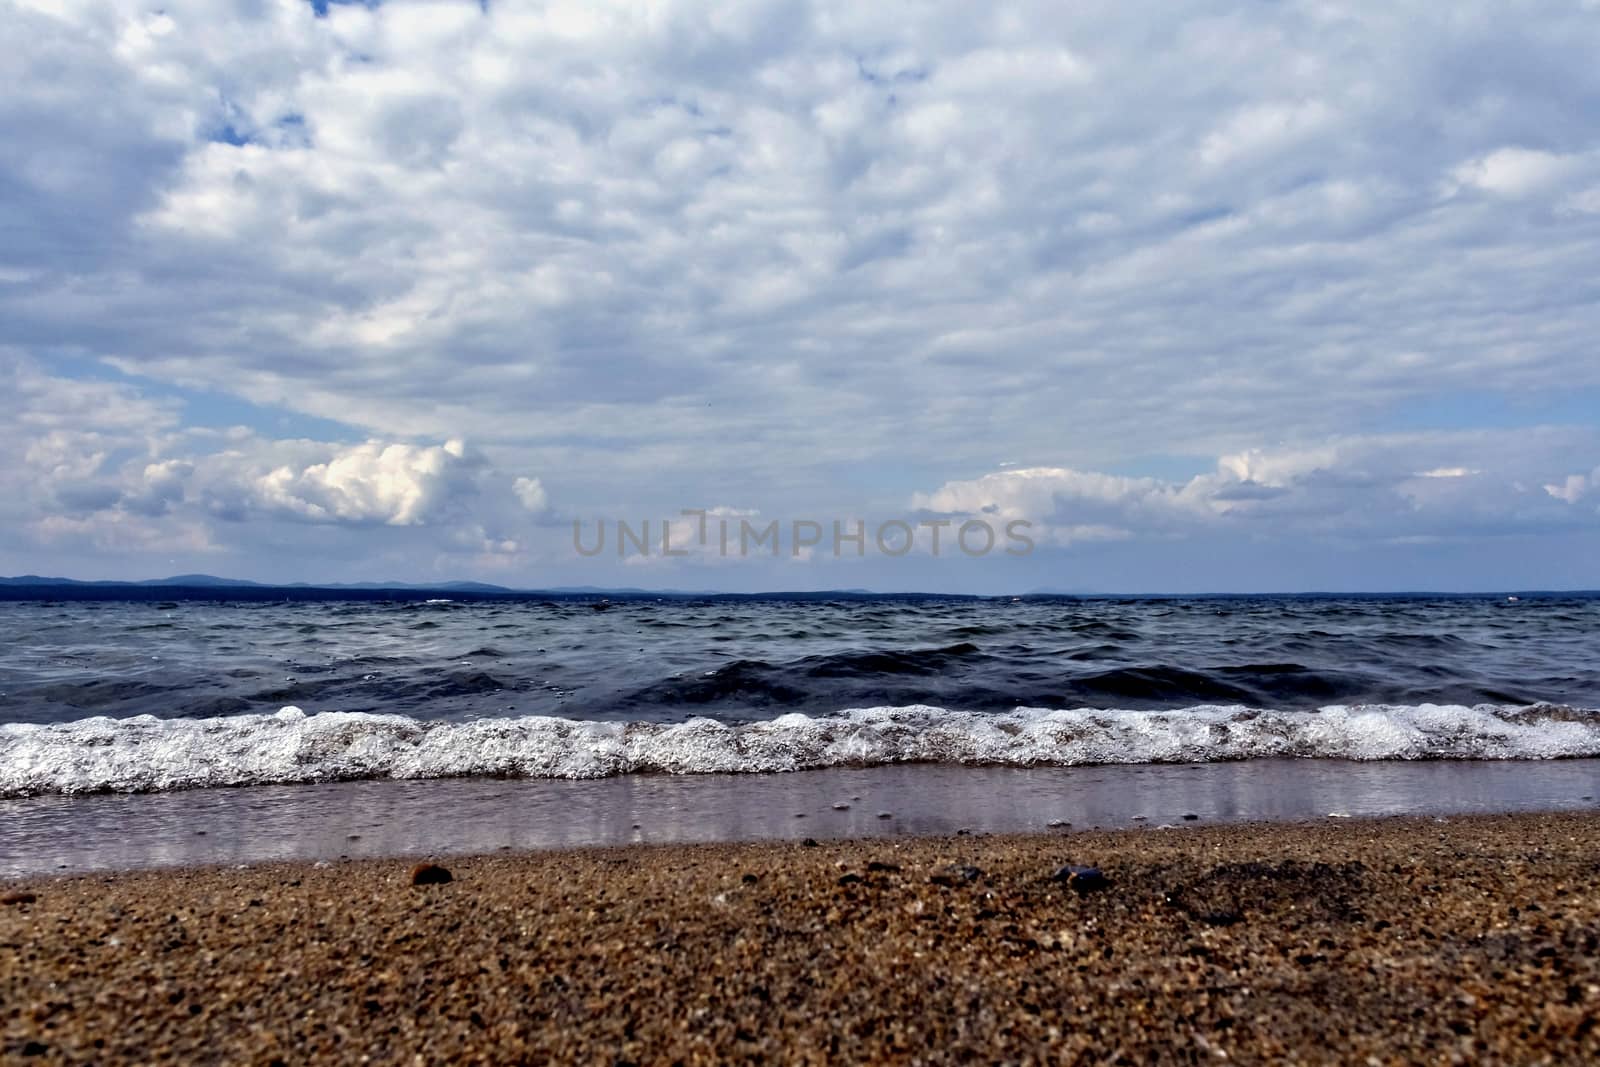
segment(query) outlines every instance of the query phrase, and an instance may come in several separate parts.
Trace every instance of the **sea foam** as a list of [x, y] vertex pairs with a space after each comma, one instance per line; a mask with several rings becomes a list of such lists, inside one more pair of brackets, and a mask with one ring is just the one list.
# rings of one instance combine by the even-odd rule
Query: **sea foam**
[[580, 779], [629, 774], [771, 773], [837, 766], [920, 762], [1027, 767], [1211, 761], [1290, 757], [1365, 760], [1404, 759], [1544, 759], [1600, 755], [1600, 711], [1553, 706], [1423, 705], [1328, 706], [1312, 713], [1209, 705], [1169, 711], [1016, 709], [1006, 714], [967, 713], [923, 705], [853, 709], [826, 716], [791, 715], [734, 725], [700, 717], [676, 724], [582, 721], [547, 716], [438, 722], [403, 716], [284, 708], [276, 713], [201, 719], [91, 718], [62, 724], [0, 724], [0, 796], [135, 791], [383, 778], [408, 779], [490, 776]]

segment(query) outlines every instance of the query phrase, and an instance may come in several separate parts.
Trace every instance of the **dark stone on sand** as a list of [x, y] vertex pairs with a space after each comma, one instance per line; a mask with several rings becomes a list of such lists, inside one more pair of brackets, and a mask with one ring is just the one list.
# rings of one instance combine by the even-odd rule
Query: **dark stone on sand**
[[982, 870], [972, 865], [957, 865], [946, 868], [934, 873], [929, 880], [934, 884], [946, 887], [954, 887], [975, 882], [982, 877]]
[[820, 846], [817, 840], [809, 837], [803, 840], [802, 847], [813, 848]]
[[439, 865], [431, 863], [419, 863], [411, 869], [411, 882], [412, 886], [445, 884], [453, 881], [453, 876], [449, 870]]
[[902, 869], [897, 865], [881, 861], [874, 860], [867, 863], [866, 868], [869, 872], [898, 872]]
[[1075, 892], [1082, 894], [1103, 890], [1109, 887], [1109, 881], [1099, 868], [1069, 864], [1057, 869], [1052, 876], [1054, 880], [1063, 882]]
[[30, 1040], [22, 1046], [20, 1051], [22, 1056], [27, 1057], [35, 1057], [45, 1055], [48, 1051], [48, 1046], [36, 1041]]
[[877, 814], [878, 819], [890, 819], [893, 817], [891, 812], [886, 811], [882, 811]]
[[742, 875], [741, 879], [742, 883], [747, 885], [756, 884], [759, 880], [759, 876], [753, 873], [749, 873], [747, 872]]
[[842, 875], [838, 880], [838, 884], [842, 886], [859, 883], [863, 881], [862, 876], [853, 872]]
[[850, 804], [841, 802], [833, 805], [833, 810], [840, 811], [845, 811], [850, 809]]
[[38, 899], [34, 893], [27, 891], [17, 891], [7, 893], [0, 897], [0, 906], [9, 906], [33, 903]]
[[1065, 828], [1072, 827], [1070, 821], [1059, 819], [1053, 819], [1046, 824], [1050, 828]]
[[1207, 869], [1197, 881], [1166, 891], [1166, 902], [1197, 921], [1213, 926], [1224, 926], [1243, 921], [1247, 909], [1254, 915], [1293, 910], [1300, 919], [1320, 921], [1365, 922], [1358, 900], [1367, 893], [1365, 868], [1359, 862], [1338, 864], [1324, 862], [1306, 863], [1292, 859], [1275, 862], [1254, 861], [1219, 865]]
[[1187, 813], [1182, 816], [1183, 821], [1197, 821], [1200, 817], [1194, 813]]

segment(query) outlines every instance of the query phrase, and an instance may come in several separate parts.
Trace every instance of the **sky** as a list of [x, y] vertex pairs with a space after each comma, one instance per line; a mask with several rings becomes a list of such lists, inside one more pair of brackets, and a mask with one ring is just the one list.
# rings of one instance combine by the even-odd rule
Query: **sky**
[[[197, 572], [268, 581], [477, 580], [524, 587], [1144, 592], [1600, 588], [1600, 1], [1049, 3], [623, 3], [0, 0], [0, 572], [128, 579]], [[740, 533], [778, 531], [741, 554]]]

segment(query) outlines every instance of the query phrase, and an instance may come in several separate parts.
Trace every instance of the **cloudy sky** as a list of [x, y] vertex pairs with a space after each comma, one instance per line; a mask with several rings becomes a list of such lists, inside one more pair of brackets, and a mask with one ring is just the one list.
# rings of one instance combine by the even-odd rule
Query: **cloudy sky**
[[[516, 585], [1126, 591], [1600, 587], [1600, 1], [995, 3], [336, 3], [319, 0], [0, 0], [0, 572], [136, 578], [195, 571], [266, 580], [477, 579]], [[868, 546], [723, 558], [713, 542], [680, 556], [575, 552], [573, 529], [676, 518], [689, 507], [739, 522], [867, 522]], [[871, 530], [942, 521], [1031, 522], [1032, 553], [878, 552]]]

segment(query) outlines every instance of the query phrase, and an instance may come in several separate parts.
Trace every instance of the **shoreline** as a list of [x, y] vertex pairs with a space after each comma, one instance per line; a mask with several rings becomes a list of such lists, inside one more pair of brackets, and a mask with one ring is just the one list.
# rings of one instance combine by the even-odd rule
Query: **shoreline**
[[613, 845], [920, 837], [976, 833], [1064, 832], [1098, 828], [1211, 825], [1322, 819], [1334, 811], [1356, 817], [1600, 810], [1600, 760], [1502, 761], [1352, 761], [1290, 759], [1225, 762], [1018, 768], [930, 764], [824, 769], [769, 775], [639, 775], [587, 780], [471, 778], [361, 781], [130, 794], [17, 798], [0, 801], [0, 881], [52, 873], [411, 855], [436, 850], [464, 854]]
[[[32, 893], [36, 900], [0, 905], [0, 1058], [37, 1054], [35, 1062], [222, 1059], [252, 1062], [404, 1058], [702, 1062], [779, 1057], [801, 1061], [1012, 1060], [1323, 1062], [1579, 1061], [1600, 1058], [1600, 813], [1360, 819], [1094, 832], [609, 847], [445, 857], [450, 884], [412, 887], [408, 859], [184, 868], [30, 879], [4, 885], [6, 899]], [[1063, 864], [1098, 865], [1111, 885], [1083, 895], [1051, 876]]]

